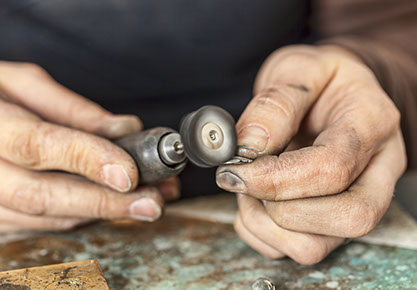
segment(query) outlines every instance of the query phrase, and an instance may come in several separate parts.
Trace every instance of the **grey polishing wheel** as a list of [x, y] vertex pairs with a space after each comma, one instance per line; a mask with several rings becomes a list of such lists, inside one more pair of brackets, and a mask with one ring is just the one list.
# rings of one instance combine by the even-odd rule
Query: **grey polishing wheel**
[[180, 128], [181, 139], [184, 145], [185, 153], [190, 161], [200, 167], [212, 167], [217, 166], [231, 159], [235, 155], [237, 146], [237, 135], [235, 127], [235, 122], [233, 118], [228, 112], [221, 108], [216, 106], [204, 106], [198, 110], [189, 114], [182, 122]]

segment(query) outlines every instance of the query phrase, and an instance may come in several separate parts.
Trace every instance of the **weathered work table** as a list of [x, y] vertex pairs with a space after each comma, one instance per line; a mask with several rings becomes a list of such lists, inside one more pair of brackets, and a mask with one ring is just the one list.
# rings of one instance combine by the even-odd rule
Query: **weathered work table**
[[328, 288], [387, 289], [417, 289], [417, 251], [370, 245], [355, 242], [338, 249], [320, 264], [313, 266], [301, 266], [288, 259], [274, 260], [265, 259], [245, 245], [237, 236], [230, 225], [184, 218], [166, 216], [161, 221], [151, 224], [131, 222], [104, 222], [90, 225], [65, 233], [44, 233], [14, 241], [3, 243], [0, 252], [0, 271], [81, 260], [98, 259], [111, 290], [112, 289], [249, 289], [253, 281], [260, 276], [267, 276], [275, 282], [278, 289], [324, 289]]

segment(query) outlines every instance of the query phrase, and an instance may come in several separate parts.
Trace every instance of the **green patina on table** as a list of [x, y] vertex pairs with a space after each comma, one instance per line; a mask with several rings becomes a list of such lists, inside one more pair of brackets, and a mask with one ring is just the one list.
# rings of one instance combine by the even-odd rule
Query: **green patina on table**
[[3, 244], [0, 250], [0, 271], [80, 260], [98, 259], [111, 289], [249, 289], [253, 281], [262, 275], [268, 277], [276, 283], [278, 289], [322, 288], [391, 289], [417, 288], [417, 251], [355, 243], [340, 247], [320, 264], [312, 266], [300, 266], [289, 259], [271, 260], [262, 257], [243, 243], [237, 236], [230, 225], [166, 216], [160, 221], [150, 224], [129, 221], [117, 222], [105, 222], [89, 225], [76, 230], [63, 233], [42, 233], [24, 239]]

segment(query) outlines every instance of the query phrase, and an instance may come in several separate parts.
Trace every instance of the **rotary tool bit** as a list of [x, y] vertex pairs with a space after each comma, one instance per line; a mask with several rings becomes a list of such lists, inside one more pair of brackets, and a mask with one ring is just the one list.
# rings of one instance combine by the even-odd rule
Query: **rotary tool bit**
[[190, 161], [200, 167], [212, 167], [217, 166], [229, 160], [235, 155], [237, 146], [237, 135], [235, 127], [235, 122], [232, 116], [224, 110], [215, 106], [205, 106], [186, 116], [180, 127], [180, 133], [184, 146], [185, 152]]
[[127, 136], [120, 139], [114, 142], [126, 150], [133, 158], [138, 166], [141, 184], [150, 183], [178, 175], [185, 167], [187, 160], [188, 160], [200, 167], [212, 167], [217, 166], [231, 159], [236, 152], [237, 144], [237, 137], [234, 118], [226, 111], [216, 106], [204, 106], [198, 110], [187, 115], [183, 120], [180, 127], [180, 134], [173, 129], [162, 127], [158, 127]]

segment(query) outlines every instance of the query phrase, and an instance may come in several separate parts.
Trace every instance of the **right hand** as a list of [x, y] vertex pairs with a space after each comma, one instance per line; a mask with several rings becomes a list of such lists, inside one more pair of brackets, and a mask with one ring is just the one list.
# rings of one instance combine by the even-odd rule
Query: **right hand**
[[[39, 66], [32, 64], [0, 61], [0, 231], [67, 229], [93, 219], [106, 219], [131, 218], [148, 221], [153, 221], [161, 215], [164, 200], [179, 196], [179, 182], [173, 178], [156, 184], [136, 188], [139, 180], [137, 168], [132, 158], [123, 150], [108, 140], [142, 130], [142, 123], [137, 117], [129, 115], [114, 115], [96, 104], [65, 88], [56, 82]], [[118, 192], [131, 192], [124, 195]]]

